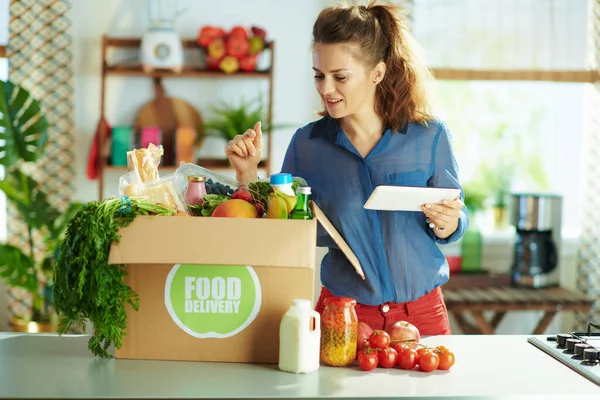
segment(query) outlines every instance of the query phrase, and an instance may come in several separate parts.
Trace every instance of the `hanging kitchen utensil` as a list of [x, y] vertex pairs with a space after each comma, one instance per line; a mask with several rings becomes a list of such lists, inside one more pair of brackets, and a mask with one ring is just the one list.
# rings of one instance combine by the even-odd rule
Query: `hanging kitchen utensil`
[[177, 98], [167, 97], [160, 78], [154, 78], [155, 99], [147, 103], [141, 107], [136, 116], [133, 124], [136, 131], [139, 134], [140, 129], [144, 127], [158, 127], [162, 133], [162, 144], [164, 148], [163, 165], [174, 165], [175, 159], [175, 133], [178, 127], [186, 126], [195, 128], [198, 136], [196, 143], [197, 148], [201, 145], [203, 136], [203, 119], [201, 115], [192, 105], [181, 99]]

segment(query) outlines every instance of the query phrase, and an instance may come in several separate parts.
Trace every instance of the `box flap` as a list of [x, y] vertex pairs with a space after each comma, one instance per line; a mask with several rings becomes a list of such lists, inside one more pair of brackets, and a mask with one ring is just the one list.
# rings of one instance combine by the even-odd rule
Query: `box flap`
[[128, 227], [120, 229], [121, 240], [110, 247], [109, 264], [162, 264], [189, 263], [200, 264], [268, 266], [314, 268], [316, 253], [315, 239], [317, 228], [317, 221], [283, 220], [260, 218], [210, 218], [179, 216], [138, 216]]
[[321, 209], [312, 201], [310, 201], [313, 214], [319, 222], [331, 237], [350, 262], [356, 271], [364, 281], [366, 278], [358, 259], [339, 232], [336, 229], [328, 219]]

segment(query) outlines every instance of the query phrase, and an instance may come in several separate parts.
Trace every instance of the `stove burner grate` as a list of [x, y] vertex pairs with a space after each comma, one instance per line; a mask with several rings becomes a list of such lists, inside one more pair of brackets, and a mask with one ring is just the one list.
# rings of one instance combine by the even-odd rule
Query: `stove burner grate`
[[529, 337], [527, 341], [551, 356], [592, 381], [600, 386], [600, 332], [594, 332], [593, 330], [600, 330], [600, 325], [593, 322], [588, 322], [587, 332], [572, 332], [569, 334], [559, 334], [554, 336], [550, 336], [544, 341], [537, 337]]

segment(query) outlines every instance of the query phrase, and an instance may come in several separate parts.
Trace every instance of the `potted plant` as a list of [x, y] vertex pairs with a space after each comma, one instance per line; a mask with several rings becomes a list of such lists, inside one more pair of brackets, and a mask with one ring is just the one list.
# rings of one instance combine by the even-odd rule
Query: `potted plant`
[[55, 252], [64, 234], [67, 223], [81, 205], [74, 201], [63, 214], [50, 204], [47, 195], [40, 184], [27, 172], [43, 153], [48, 140], [48, 123], [42, 112], [40, 102], [32, 97], [30, 93], [21, 87], [9, 81], [0, 81], [0, 163], [5, 169], [5, 176], [0, 182], [0, 189], [6, 196], [8, 203], [13, 205], [26, 227], [28, 245], [22, 248], [6, 243], [0, 243], [0, 276], [10, 286], [23, 288], [31, 293], [33, 300], [31, 317], [11, 319], [14, 330], [30, 330], [41, 331], [54, 330], [56, 321], [52, 305], [52, 280]]
[[261, 95], [255, 99], [251, 101], [247, 101], [242, 98], [238, 104], [221, 101], [215, 106], [211, 108], [215, 116], [204, 124], [206, 135], [217, 135], [222, 137], [227, 141], [233, 139], [236, 135], [241, 134], [248, 129], [253, 127], [259, 120], [263, 122], [262, 128], [263, 132], [269, 131], [269, 127], [266, 122], [267, 114]]
[[515, 168], [513, 165], [501, 160], [493, 169], [485, 165], [482, 168], [482, 172], [485, 182], [487, 182], [492, 199], [492, 206], [494, 214], [494, 225], [495, 229], [504, 229], [508, 226], [507, 209], [508, 208], [507, 201], [510, 191]]

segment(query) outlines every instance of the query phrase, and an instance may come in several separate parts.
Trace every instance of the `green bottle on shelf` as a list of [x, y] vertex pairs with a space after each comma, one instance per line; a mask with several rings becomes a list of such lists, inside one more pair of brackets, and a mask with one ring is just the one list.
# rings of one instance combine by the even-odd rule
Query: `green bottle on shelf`
[[462, 259], [461, 266], [461, 271], [466, 272], [476, 272], [482, 270], [482, 235], [478, 226], [475, 223], [473, 226], [469, 226], [465, 231], [462, 237], [461, 250]]
[[297, 190], [297, 201], [292, 211], [290, 212], [289, 219], [306, 220], [311, 220], [313, 217], [309, 204], [309, 199], [311, 192], [311, 186], [299, 186]]

